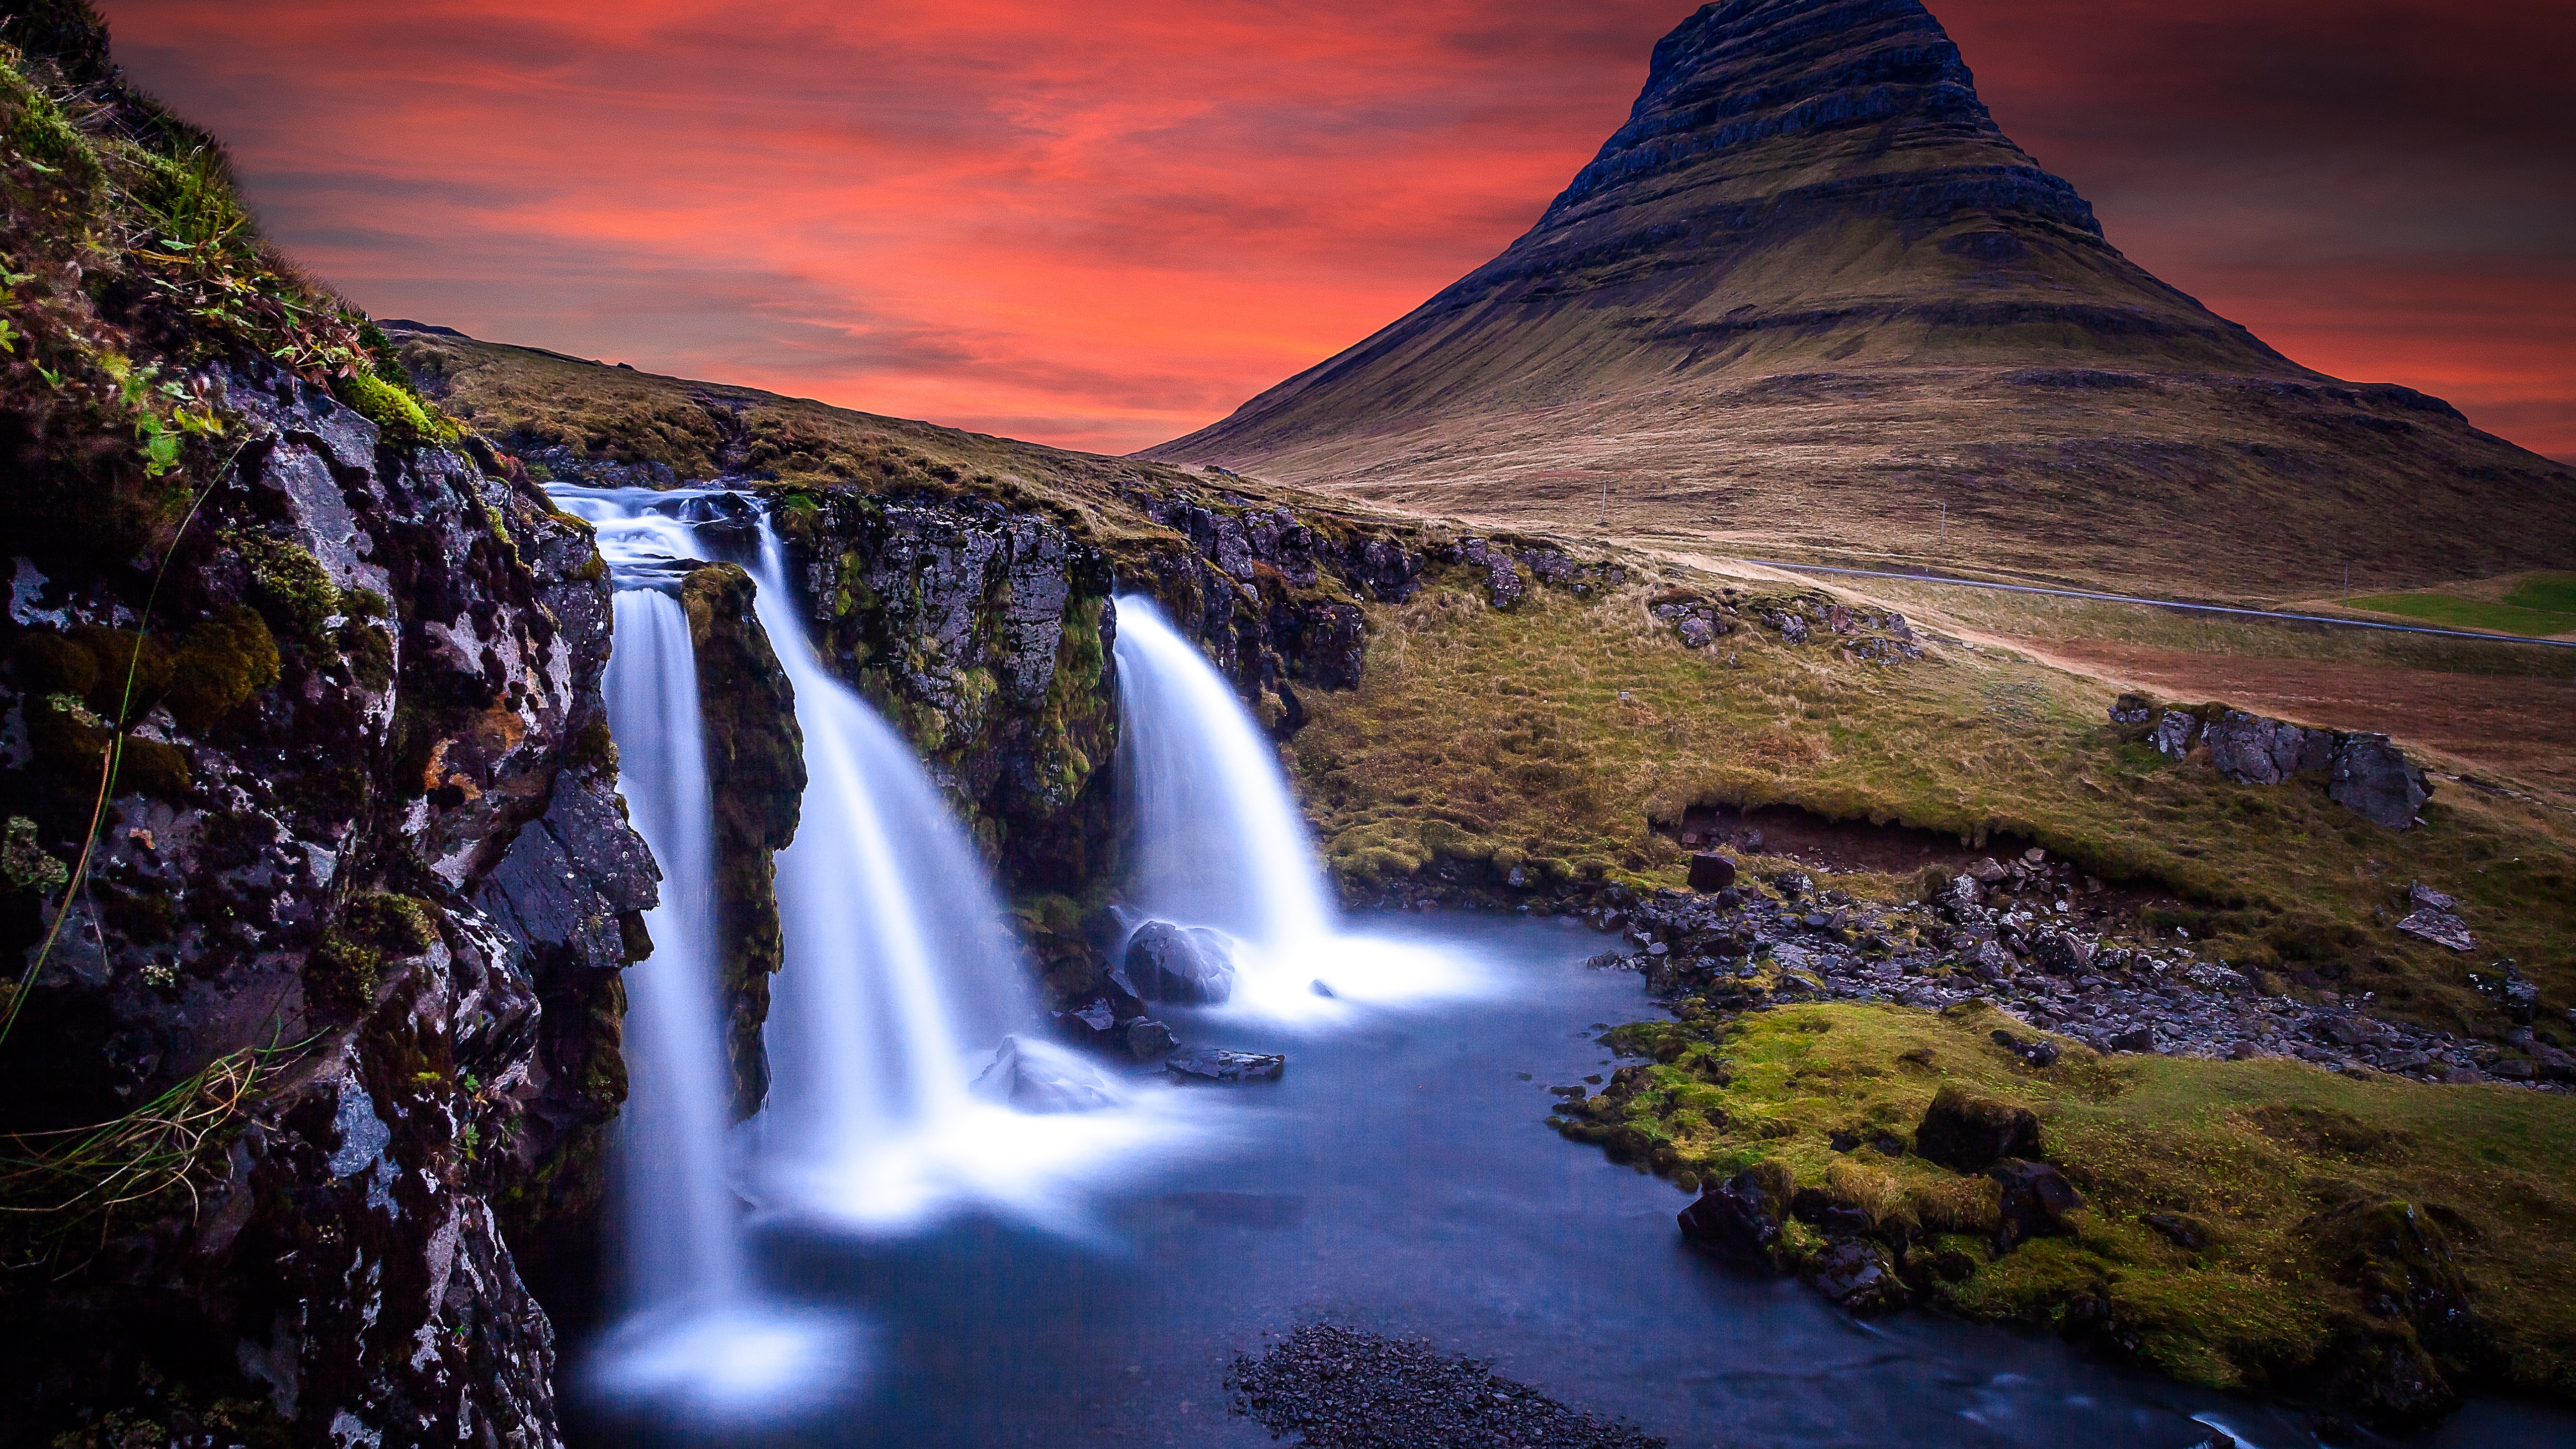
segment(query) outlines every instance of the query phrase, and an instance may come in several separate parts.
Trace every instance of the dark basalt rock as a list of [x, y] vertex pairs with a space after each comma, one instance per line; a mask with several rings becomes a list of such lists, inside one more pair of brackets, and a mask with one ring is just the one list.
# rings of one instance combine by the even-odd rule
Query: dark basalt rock
[[1714, 892], [1729, 888], [1735, 883], [1737, 871], [1734, 861], [1721, 854], [1703, 852], [1692, 855], [1688, 870], [1687, 884], [1693, 891]]
[[1490, 1361], [1443, 1356], [1424, 1343], [1410, 1343], [1323, 1324], [1300, 1326], [1258, 1360], [1238, 1354], [1228, 1380], [1239, 1408], [1282, 1438], [1292, 1435], [1311, 1449], [1392, 1449], [1396, 1446], [1439, 1446], [1443, 1449], [1512, 1449], [1516, 1446], [1544, 1446], [1548, 1449], [1663, 1449], [1666, 1440], [1574, 1410], [1525, 1385], [1494, 1375]]
[[2032, 1157], [2040, 1151], [2040, 1131], [2037, 1116], [2026, 1108], [1971, 1095], [1946, 1082], [1936, 1093], [1915, 1133], [1915, 1151], [1921, 1156], [1962, 1173], [1981, 1173], [2003, 1158]]
[[1895, 1311], [1906, 1305], [1910, 1295], [1880, 1246], [1856, 1237], [1839, 1237], [1811, 1256], [1803, 1268], [1803, 1277], [1816, 1290], [1855, 1316], [1867, 1317]]
[[1280, 1080], [1284, 1073], [1285, 1057], [1280, 1055], [1248, 1053], [1218, 1048], [1190, 1048], [1175, 1053], [1164, 1060], [1165, 1069], [1176, 1078], [1222, 1083]]
[[2000, 1186], [2000, 1220], [1995, 1242], [1999, 1253], [2030, 1239], [2064, 1231], [2066, 1215], [2083, 1206], [2083, 1199], [2055, 1166], [2011, 1157], [1993, 1167], [1989, 1174]]
[[1230, 943], [1223, 934], [1204, 927], [1185, 927], [1162, 921], [1148, 921], [1131, 935], [1123, 957], [1122, 970], [1138, 995], [1147, 1000], [1194, 1004], [1223, 1002], [1231, 996], [1235, 973]]
[[1704, 1185], [1700, 1197], [1677, 1216], [1683, 1237], [1738, 1262], [1769, 1265], [1786, 1213], [1787, 1175], [1777, 1170], [1767, 1173], [1757, 1168], [1744, 1170], [1723, 1181]]

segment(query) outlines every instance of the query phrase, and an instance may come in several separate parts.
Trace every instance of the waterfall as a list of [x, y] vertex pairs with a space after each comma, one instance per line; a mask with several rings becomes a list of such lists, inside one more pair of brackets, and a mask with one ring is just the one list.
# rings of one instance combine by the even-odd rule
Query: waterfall
[[1124, 766], [1134, 812], [1138, 857], [1131, 884], [1134, 917], [1218, 931], [1232, 939], [1231, 1007], [1275, 1017], [1329, 1014], [1344, 1000], [1455, 994], [1466, 987], [1463, 963], [1446, 953], [1343, 932], [1326, 894], [1322, 868], [1274, 745], [1227, 681], [1147, 597], [1118, 595], [1116, 655], [1122, 711]]
[[714, 983], [716, 948], [710, 845], [712, 811], [701, 732], [696, 671], [687, 619], [678, 601], [653, 589], [628, 589], [614, 594], [614, 649], [604, 682], [611, 727], [620, 749], [619, 790], [663, 874], [659, 903], [644, 916], [654, 952], [627, 971], [629, 1093], [616, 1144], [625, 1219], [623, 1292], [630, 1311], [656, 1309], [693, 1300], [712, 1304], [737, 1299], [746, 1280], [736, 1205], [726, 1182], [727, 1089]]
[[613, 649], [603, 688], [619, 757], [619, 789], [662, 874], [659, 903], [644, 916], [653, 951], [626, 971], [628, 1092], [613, 1144], [621, 1222], [620, 1316], [592, 1364], [592, 1382], [608, 1395], [725, 1416], [788, 1409], [846, 1377], [854, 1354], [851, 1324], [764, 1302], [751, 1281], [740, 1204], [728, 1179], [729, 1092], [715, 980], [717, 950], [710, 798], [694, 652], [685, 612], [665, 589], [690, 567], [705, 494], [584, 491], [565, 501], [594, 523], [615, 583]]
[[1116, 598], [1118, 629], [1116, 648], [1127, 767], [1138, 827], [1137, 906], [1152, 917], [1217, 928], [1272, 953], [1320, 940], [1333, 932], [1333, 916], [1324, 896], [1321, 867], [1273, 745], [1227, 682], [1146, 597], [1126, 595]]
[[[1021, 953], [977, 854], [907, 741], [819, 660], [794, 606], [779, 538], [762, 522], [755, 609], [794, 687], [809, 776], [797, 838], [779, 858], [777, 884], [786, 953], [766, 1034], [774, 1083], [761, 1126], [759, 1193], [783, 1212], [873, 1229], [902, 1229], [975, 1202], [1062, 1225], [1071, 1208], [1052, 1191], [1066, 1177], [1098, 1169], [1156, 1136], [1168, 1147], [1187, 1135], [1162, 1124], [1150, 1094], [1119, 1088], [1077, 1057], [1036, 1037], [1041, 1019]], [[1103, 1111], [1015, 1111], [1008, 1090], [973, 1090], [1000, 1054], [1058, 1089], [1032, 1095], [1107, 1104]]]

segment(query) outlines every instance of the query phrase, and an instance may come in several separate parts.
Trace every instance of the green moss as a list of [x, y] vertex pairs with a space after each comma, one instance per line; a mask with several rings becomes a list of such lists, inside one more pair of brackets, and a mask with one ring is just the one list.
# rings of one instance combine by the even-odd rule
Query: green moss
[[331, 390], [340, 401], [378, 425], [392, 442], [411, 444], [459, 442], [463, 433], [455, 422], [422, 401], [405, 386], [390, 382], [370, 371], [333, 377]]
[[36, 822], [22, 816], [13, 816], [6, 821], [5, 834], [0, 834], [0, 877], [10, 889], [48, 895], [62, 888], [69, 880], [69, 867], [41, 849]]
[[309, 649], [326, 654], [332, 646], [324, 627], [328, 618], [341, 610], [341, 595], [318, 560], [299, 543], [255, 532], [227, 532], [223, 542], [241, 558], [251, 574], [256, 598]]
[[339, 922], [330, 927], [308, 956], [303, 975], [308, 1000], [327, 1012], [361, 1014], [372, 1005], [389, 961], [421, 954], [436, 941], [435, 908], [417, 899], [381, 892], [367, 892], [353, 897], [344, 907]]
[[277, 682], [281, 670], [275, 640], [256, 610], [234, 604], [193, 627], [172, 657], [165, 703], [182, 726], [199, 733], [249, 700], [254, 693]]

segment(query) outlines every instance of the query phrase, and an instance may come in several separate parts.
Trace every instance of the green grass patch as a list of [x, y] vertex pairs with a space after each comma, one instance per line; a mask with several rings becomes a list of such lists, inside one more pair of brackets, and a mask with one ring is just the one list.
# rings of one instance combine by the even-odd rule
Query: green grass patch
[[2514, 607], [2576, 617], [2576, 574], [2532, 574], [2505, 596], [2504, 603]]
[[2502, 604], [2435, 593], [2385, 594], [2352, 599], [2351, 608], [2392, 615], [2445, 627], [2545, 636], [2576, 631], [2576, 601], [2563, 611], [2530, 606], [2519, 601], [2526, 597], [2557, 600], [2562, 592], [2576, 594], [2576, 586], [2564, 585], [2537, 590], [2527, 584]]

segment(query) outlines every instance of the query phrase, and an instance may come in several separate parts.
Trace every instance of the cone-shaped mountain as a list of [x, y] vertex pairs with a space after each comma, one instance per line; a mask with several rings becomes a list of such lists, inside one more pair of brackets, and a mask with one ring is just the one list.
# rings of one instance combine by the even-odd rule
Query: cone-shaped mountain
[[1443, 514], [1561, 528], [1596, 523], [1604, 502], [1620, 531], [1746, 552], [1793, 547], [1930, 564], [1979, 564], [2188, 592], [2279, 598], [2326, 585], [2352, 559], [2375, 586], [2564, 563], [2576, 542], [2576, 472], [2471, 428], [2448, 404], [2395, 385], [2346, 385], [2302, 367], [2131, 262], [2109, 243], [2088, 202], [2003, 135], [1978, 97], [1962, 54], [1918, 0], [1739, 0], [1705, 6], [1659, 43], [1631, 116], [1520, 240], [1386, 329], [1151, 455], [1227, 466]]

